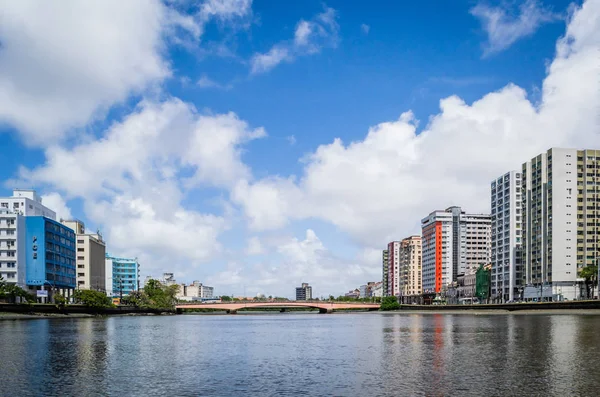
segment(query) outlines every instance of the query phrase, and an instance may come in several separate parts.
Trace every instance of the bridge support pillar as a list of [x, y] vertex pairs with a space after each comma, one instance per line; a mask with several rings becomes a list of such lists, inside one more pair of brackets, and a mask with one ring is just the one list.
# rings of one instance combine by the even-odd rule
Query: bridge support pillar
[[333, 309], [331, 308], [319, 308], [319, 313], [322, 314], [329, 314], [333, 313]]
[[233, 314], [231, 315], [237, 314], [237, 310], [233, 309], [229, 310], [227, 310], [227, 314]]
[[280, 313], [285, 313], [286, 311], [285, 307], [284, 309], [283, 307], [280, 311]]

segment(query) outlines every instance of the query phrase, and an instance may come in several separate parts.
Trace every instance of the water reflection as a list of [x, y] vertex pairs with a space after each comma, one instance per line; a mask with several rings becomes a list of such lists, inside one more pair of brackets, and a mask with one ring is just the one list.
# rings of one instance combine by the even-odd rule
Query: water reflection
[[596, 358], [600, 352], [600, 316], [390, 314], [365, 314], [313, 315], [308, 314], [217, 316], [139, 317], [94, 319], [15, 321], [0, 321], [0, 384], [13, 395], [209, 395], [331, 395], [344, 396], [366, 394], [379, 396], [518, 395], [539, 396], [595, 395], [600, 382], [594, 371]]

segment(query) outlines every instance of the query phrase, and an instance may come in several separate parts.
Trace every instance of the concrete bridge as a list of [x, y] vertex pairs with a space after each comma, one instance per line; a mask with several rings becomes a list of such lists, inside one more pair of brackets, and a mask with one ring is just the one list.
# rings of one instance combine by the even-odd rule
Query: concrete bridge
[[362, 309], [371, 311], [380, 309], [380, 304], [376, 303], [360, 303], [338, 302], [309, 301], [303, 302], [263, 302], [241, 301], [235, 302], [209, 303], [182, 303], [174, 306], [179, 314], [184, 310], [189, 309], [210, 309], [223, 310], [230, 314], [236, 314], [238, 310], [246, 308], [281, 308], [283, 312], [286, 308], [301, 307], [305, 307], [319, 309], [319, 313], [331, 313], [337, 310]]

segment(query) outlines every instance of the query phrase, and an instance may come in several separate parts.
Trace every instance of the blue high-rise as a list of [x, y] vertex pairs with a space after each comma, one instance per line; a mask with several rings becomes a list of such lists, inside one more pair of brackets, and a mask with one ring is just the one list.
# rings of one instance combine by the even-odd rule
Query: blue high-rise
[[25, 218], [26, 228], [26, 246], [25, 250], [26, 260], [26, 283], [31, 291], [48, 289], [52, 293], [59, 292], [66, 296], [70, 296], [76, 285], [75, 242], [75, 236], [74, 231], [58, 222], [42, 216], [29, 216]]

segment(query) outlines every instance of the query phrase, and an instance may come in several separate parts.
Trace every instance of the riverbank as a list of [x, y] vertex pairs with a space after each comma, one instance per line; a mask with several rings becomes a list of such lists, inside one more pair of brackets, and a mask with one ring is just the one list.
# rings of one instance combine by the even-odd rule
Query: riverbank
[[[78, 313], [65, 314], [61, 313], [37, 313], [33, 312], [29, 313], [20, 313], [0, 312], [0, 321], [28, 320], [39, 319], [67, 319], [86, 318], [126, 316], [155, 316], [160, 314], [152, 313], [124, 313], [100, 314]], [[165, 313], [162, 315], [173, 315], [173, 313]]]

